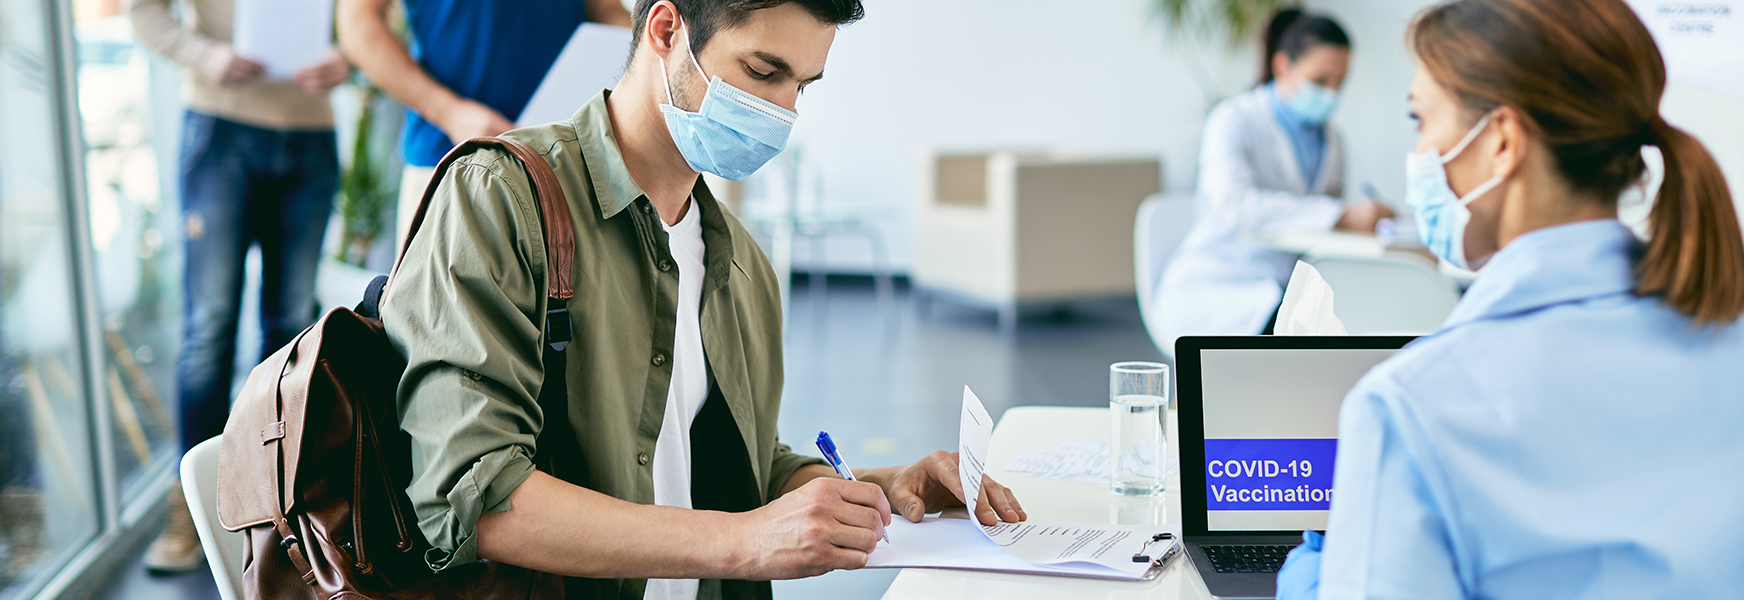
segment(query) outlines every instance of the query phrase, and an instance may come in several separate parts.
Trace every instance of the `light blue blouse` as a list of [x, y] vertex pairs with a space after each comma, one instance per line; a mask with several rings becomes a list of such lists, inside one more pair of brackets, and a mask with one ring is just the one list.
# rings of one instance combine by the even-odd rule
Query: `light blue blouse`
[[1334, 483], [1337, 493], [1321, 555], [1301, 549], [1280, 575], [1280, 599], [1314, 597], [1312, 569], [1317, 562], [1320, 598], [1712, 598], [1744, 595], [1744, 372], [1744, 324], [1702, 328], [1654, 298], [1634, 295], [1632, 269], [1641, 245], [1616, 221], [1591, 221], [1535, 231], [1517, 239], [1495, 256], [1440, 331], [1421, 339], [1367, 375], [1343, 403]]

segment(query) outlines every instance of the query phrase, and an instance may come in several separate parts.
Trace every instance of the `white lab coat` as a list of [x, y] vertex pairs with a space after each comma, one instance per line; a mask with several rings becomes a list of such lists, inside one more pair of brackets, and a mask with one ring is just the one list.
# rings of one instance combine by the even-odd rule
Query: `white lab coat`
[[1270, 248], [1258, 240], [1288, 232], [1331, 230], [1343, 213], [1342, 191], [1343, 159], [1338, 133], [1327, 125], [1321, 171], [1311, 190], [1295, 154], [1294, 146], [1271, 108], [1265, 85], [1220, 103], [1208, 117], [1202, 143], [1195, 203], [1195, 224], [1162, 275], [1154, 292], [1151, 328], [1158, 344], [1172, 355], [1175, 339], [1185, 335], [1249, 335], [1261, 333], [1280, 301], [1297, 256]]

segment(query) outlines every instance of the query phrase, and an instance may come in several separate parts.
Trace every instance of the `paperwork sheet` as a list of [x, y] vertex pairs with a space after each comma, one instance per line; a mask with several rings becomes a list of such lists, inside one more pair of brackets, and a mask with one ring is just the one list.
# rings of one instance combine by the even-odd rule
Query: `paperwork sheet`
[[595, 23], [582, 23], [565, 46], [517, 119], [517, 126], [530, 126], [568, 119], [586, 102], [603, 89], [614, 87], [627, 64], [632, 36], [630, 29]]
[[1050, 451], [1028, 450], [1023, 452], [1006, 467], [1005, 471], [1026, 473], [1031, 477], [1107, 485], [1110, 480], [1109, 466], [1110, 452], [1109, 442], [1076, 438], [1062, 443]]
[[[868, 568], [937, 568], [1132, 580], [1144, 579], [1152, 566], [1175, 547], [1175, 539], [1151, 542], [1154, 535], [1167, 531], [1163, 525], [1099, 525], [1037, 522], [1005, 523], [985, 528], [971, 519], [926, 518], [920, 523], [911, 523], [898, 514], [888, 529], [889, 541], [881, 542], [869, 557]], [[959, 472], [970, 515], [974, 515], [985, 468], [984, 460], [992, 432], [992, 420], [978, 398], [965, 387], [959, 441]], [[1133, 562], [1134, 554], [1144, 554], [1154, 560], [1147, 562]]]
[[291, 80], [298, 71], [327, 59], [332, 51], [335, 4], [330, 1], [288, 0], [237, 0], [235, 6], [233, 46], [237, 54], [265, 66], [266, 78], [274, 80]]

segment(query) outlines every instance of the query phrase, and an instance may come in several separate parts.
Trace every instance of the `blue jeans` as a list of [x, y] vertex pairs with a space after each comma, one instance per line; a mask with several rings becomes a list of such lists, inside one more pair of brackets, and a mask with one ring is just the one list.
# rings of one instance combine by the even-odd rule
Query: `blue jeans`
[[246, 254], [252, 245], [259, 244], [262, 259], [260, 316], [264, 358], [287, 343], [315, 320], [314, 284], [323, 240], [340, 179], [334, 131], [282, 131], [259, 128], [191, 111], [186, 114], [180, 163], [185, 259], [184, 337], [176, 368], [183, 450], [222, 432], [229, 412]]

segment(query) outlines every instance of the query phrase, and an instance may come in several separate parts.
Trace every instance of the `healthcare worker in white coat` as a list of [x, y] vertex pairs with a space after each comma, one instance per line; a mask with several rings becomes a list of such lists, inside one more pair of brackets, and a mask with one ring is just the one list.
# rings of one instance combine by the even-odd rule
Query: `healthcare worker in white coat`
[[1287, 8], [1274, 16], [1268, 28], [1261, 86], [1220, 103], [1208, 117], [1201, 147], [1194, 225], [1158, 283], [1146, 325], [1158, 346], [1171, 353], [1176, 338], [1183, 335], [1250, 335], [1268, 332], [1297, 256], [1268, 247], [1263, 240], [1279, 234], [1334, 230], [1373, 232], [1377, 221], [1393, 214], [1382, 205], [1367, 201], [1343, 202], [1344, 155], [1338, 133], [1327, 124], [1349, 66], [1351, 43], [1343, 29], [1330, 18]]

